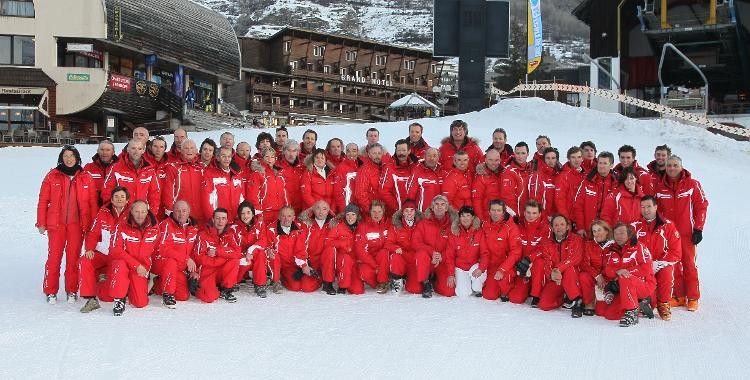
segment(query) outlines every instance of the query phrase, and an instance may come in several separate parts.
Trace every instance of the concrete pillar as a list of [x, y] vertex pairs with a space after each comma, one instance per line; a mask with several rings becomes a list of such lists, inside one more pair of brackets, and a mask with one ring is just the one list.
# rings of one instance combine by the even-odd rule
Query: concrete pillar
[[220, 114], [222, 110], [221, 107], [223, 105], [221, 105], [223, 97], [222, 98], [223, 83], [221, 82], [217, 82], [216, 104], [216, 114]]

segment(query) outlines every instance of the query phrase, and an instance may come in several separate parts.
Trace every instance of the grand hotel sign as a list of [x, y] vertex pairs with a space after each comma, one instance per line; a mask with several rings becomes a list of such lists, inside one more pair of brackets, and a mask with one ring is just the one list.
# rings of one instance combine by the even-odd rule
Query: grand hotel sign
[[370, 77], [366, 77], [357, 75], [351, 76], [353, 75], [349, 75], [341, 74], [341, 80], [343, 81], [380, 86], [386, 87], [389, 86], [393, 86], [393, 82], [390, 80], [382, 80]]

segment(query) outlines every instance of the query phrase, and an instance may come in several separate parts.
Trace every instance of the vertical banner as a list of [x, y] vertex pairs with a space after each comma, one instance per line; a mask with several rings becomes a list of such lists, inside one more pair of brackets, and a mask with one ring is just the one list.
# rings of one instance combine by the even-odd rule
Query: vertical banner
[[174, 89], [176, 94], [181, 98], [183, 98], [185, 93], [184, 91], [183, 78], [184, 80], [183, 74], [184, 76], [184, 68], [182, 65], [178, 65], [178, 68], [175, 77], [175, 87]]
[[527, 21], [528, 31], [527, 29], [528, 45], [527, 74], [531, 73], [538, 67], [541, 62], [541, 58], [543, 49], [542, 42], [542, 28], [541, 9], [540, 4], [541, 0], [528, 0]]

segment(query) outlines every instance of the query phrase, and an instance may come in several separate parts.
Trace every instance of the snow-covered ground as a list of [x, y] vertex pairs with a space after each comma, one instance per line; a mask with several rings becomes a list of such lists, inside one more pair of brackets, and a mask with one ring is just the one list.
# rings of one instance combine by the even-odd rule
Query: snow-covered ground
[[[55, 164], [59, 148], [0, 148], [0, 236], [4, 236], [0, 250], [0, 378], [128, 378], [141, 377], [192, 378], [439, 378], [724, 378], [747, 379], [750, 375], [750, 312], [747, 305], [750, 262], [750, 218], [746, 204], [750, 146], [688, 126], [656, 120], [641, 121], [536, 99], [509, 99], [487, 110], [460, 116], [469, 124], [470, 134], [482, 139], [482, 145], [488, 145], [493, 128], [505, 127], [512, 143], [523, 140], [532, 144], [538, 134], [547, 134], [562, 153], [584, 140], [593, 140], [600, 150], [616, 151], [624, 142], [635, 146], [642, 165], [649, 162], [655, 145], [667, 143], [704, 187], [710, 201], [708, 220], [698, 256], [702, 285], [701, 309], [694, 313], [675, 309], [672, 321], [646, 320], [627, 330], [597, 316], [571, 320], [569, 311], [544, 312], [523, 306], [474, 299], [422, 298], [418, 296], [368, 293], [363, 296], [285, 293], [260, 300], [243, 287], [236, 304], [217, 302], [208, 306], [194, 300], [178, 304], [178, 310], [167, 310], [154, 296], [149, 307], [139, 310], [128, 307], [123, 317], [113, 318], [110, 304], [87, 316], [77, 312], [83, 303], [47, 305], [40, 290], [47, 242], [34, 228], [37, 192], [44, 174]], [[320, 146], [331, 137], [362, 143], [367, 128], [377, 126], [386, 145], [407, 134], [407, 122], [318, 127]], [[452, 118], [424, 120], [426, 140], [435, 146], [445, 134]], [[259, 130], [234, 130], [238, 141], [254, 141]], [[79, 146], [84, 157], [92, 157], [96, 146]], [[218, 140], [219, 132], [191, 134], [198, 141], [209, 135]], [[293, 129], [290, 137], [300, 139], [304, 128]]]

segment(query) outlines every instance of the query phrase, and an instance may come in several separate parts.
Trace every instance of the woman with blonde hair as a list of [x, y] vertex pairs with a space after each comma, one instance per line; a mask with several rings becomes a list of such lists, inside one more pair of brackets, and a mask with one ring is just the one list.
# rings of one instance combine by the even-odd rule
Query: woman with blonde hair
[[607, 282], [605, 280], [602, 272], [607, 261], [607, 255], [610, 247], [614, 242], [612, 229], [608, 223], [602, 220], [594, 220], [588, 231], [593, 240], [587, 240], [584, 245], [584, 252], [580, 266], [579, 279], [584, 306], [583, 315], [591, 316], [595, 315], [596, 292], [597, 287], [602, 293]]

